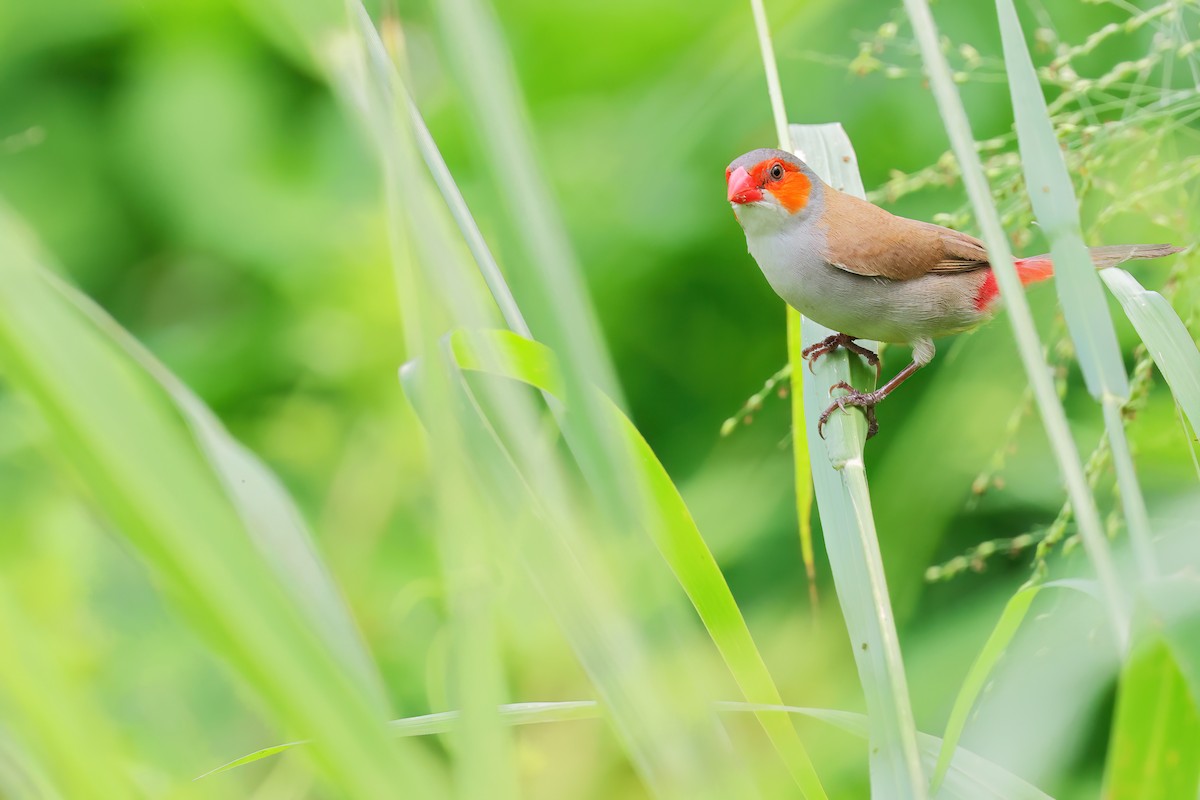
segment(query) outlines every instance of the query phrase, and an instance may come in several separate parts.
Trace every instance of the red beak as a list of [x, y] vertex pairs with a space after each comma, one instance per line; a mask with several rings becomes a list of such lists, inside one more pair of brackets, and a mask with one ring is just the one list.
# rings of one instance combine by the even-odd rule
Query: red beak
[[758, 201], [762, 199], [762, 190], [756, 186], [745, 168], [739, 167], [728, 176], [728, 199], [730, 203], [744, 204]]

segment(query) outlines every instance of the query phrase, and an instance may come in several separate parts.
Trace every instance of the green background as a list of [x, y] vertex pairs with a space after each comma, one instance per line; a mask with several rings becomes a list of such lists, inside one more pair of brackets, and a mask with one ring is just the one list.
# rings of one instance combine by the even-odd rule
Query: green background
[[[64, 275], [108, 310], [204, 399], [236, 436], [274, 468], [302, 509], [377, 658], [395, 706], [408, 715], [446, 708], [444, 608], [419, 427], [395, 377], [406, 356], [374, 163], [359, 131], [320, 79], [291, 54], [272, 14], [225, 2], [42, 1], [0, 10], [0, 195], [28, 222]], [[632, 417], [685, 495], [788, 699], [804, 706], [859, 707], [831, 584], [824, 578], [815, 630], [796, 538], [787, 402], [770, 395], [751, 423], [722, 439], [720, 425], [784, 362], [783, 305], [762, 279], [724, 197], [724, 165], [775, 137], [747, 4], [611, 1], [546, 4], [529, 0], [495, 5], [528, 103], [538, 154], [584, 272]], [[72, 676], [97, 697], [149, 793], [156, 796], [309, 796], [307, 769], [294, 759], [188, 785], [196, 773], [281, 739], [173, 611], [130, 550], [113, 537], [33, 408], [0, 377], [0, 575]], [[983, 574], [927, 586], [924, 570], [979, 543], [1048, 525], [1064, 496], [1036, 417], [1027, 415], [1015, 438], [1004, 431], [1026, 385], [1005, 320], [939, 346], [939, 358], [880, 409], [882, 432], [866, 449], [877, 523], [910, 671], [919, 728], [938, 733], [963, 674], [1005, 599], [1028, 574], [1029, 556], [992, 558]], [[900, 18], [892, 2], [769, 3], [788, 112], [796, 122], [841, 121], [855, 145], [867, 190], [936, 162], [948, 143], [904, 27], [883, 58], [908, 69], [902, 77], [847, 68], [881, 24]], [[424, 4], [398, 4], [415, 94], [447, 161], [502, 264], [517, 250], [497, 221], [505, 189], [491, 184], [459, 93]], [[522, 733], [519, 761], [535, 797], [606, 797], [638, 792], [610, 741], [585, 723], [567, 723], [566, 734]], [[1155, 522], [1195, 526], [1196, 469], [1168, 391], [1157, 381], [1130, 427], [1139, 472]], [[509, 690], [513, 701], [580, 697], [584, 680], [543, 612], [503, 629], [515, 664]], [[1196, 240], [1195, 179], [1122, 214], [1088, 243]], [[826, 783], [852, 796], [863, 787], [860, 744], [805, 724], [802, 728]], [[962, 89], [977, 139], [1008, 133], [1011, 111], [1001, 66], [974, 75]], [[933, 8], [945, 35], [995, 60], [1000, 44], [990, 3], [940, 2]], [[1116, 6], [1052, 0], [1038, 21], [1072, 44], [1129, 13]], [[1042, 787], [1065, 798], [1093, 789], [1106, 739], [1081, 732], [1076, 762], [1056, 765]], [[1102, 421], [1073, 364], [1064, 373], [1074, 433], [1085, 455], [1102, 436]], [[1075, 66], [1098, 73], [1146, 54], [1155, 32], [1148, 28], [1115, 38]], [[956, 183], [903, 197], [890, 210], [925, 220], [963, 205]], [[973, 503], [971, 485], [998, 451], [1008, 452], [1002, 485]], [[1197, 153], [1197, 122], [1184, 118], [1161, 160]], [[1054, 291], [1044, 287], [1032, 295], [1041, 331], [1054, 340]], [[1116, 185], [1142, 186], [1136, 163], [1097, 164]], [[1133, 270], [1148, 287], [1160, 287], [1172, 262], [1152, 262]], [[1100, 476], [1101, 511], [1112, 508], [1111, 475]], [[895, 347], [885, 355], [885, 376], [907, 363]], [[1117, 313], [1130, 368], [1134, 339]]]

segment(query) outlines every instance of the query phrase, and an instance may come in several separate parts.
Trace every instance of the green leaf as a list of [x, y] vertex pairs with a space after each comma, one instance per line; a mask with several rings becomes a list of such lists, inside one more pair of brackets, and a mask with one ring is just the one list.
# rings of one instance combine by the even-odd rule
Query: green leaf
[[[959, 748], [954, 753], [941, 797], [952, 800], [1049, 800], [1049, 796], [1006, 770], [969, 751]], [[599, 718], [603, 709], [594, 701], [522, 702], [503, 706], [496, 711], [505, 724], [518, 725], [547, 723]], [[805, 716], [825, 722], [860, 737], [868, 738], [868, 721], [865, 715], [837, 710], [739, 702], [721, 702], [716, 704], [717, 709], [730, 713], [781, 714]], [[397, 720], [390, 723], [397, 736], [415, 736], [445, 733], [453, 728], [462, 717], [456, 710]], [[280, 753], [306, 743], [295, 742], [262, 749], [205, 774], [212, 775]], [[942, 741], [932, 735], [918, 734], [918, 744], [921, 757], [930, 764], [936, 758]]]
[[[1049, 796], [1032, 785], [1001, 767], [968, 750], [958, 747], [954, 752], [941, 792], [937, 796], [943, 800], [1050, 800]], [[806, 715], [829, 723], [858, 736], [868, 737], [869, 716], [836, 710], [788, 707], [788, 712]], [[916, 739], [922, 763], [931, 768], [942, 749], [942, 740], [934, 736], [918, 732]]]
[[[808, 445], [820, 437], [816, 423], [830, 399], [817, 389], [850, 380], [851, 363], [845, 350], [820, 359], [812, 377], [805, 381], [802, 349], [835, 333], [787, 309], [787, 339], [792, 382], [792, 410], [796, 493], [805, 563], [812, 581], [810, 482], [817, 501], [831, 567], [871, 720], [870, 772], [873, 791], [888, 796], [922, 798], [927, 791], [918, 756], [915, 725], [872, 512], [863, 459], [865, 418], [861, 412], [836, 413], [826, 428], [826, 455]], [[865, 195], [853, 148], [840, 124], [789, 126], [763, 0], [751, 1], [780, 148], [796, 152], [827, 183], [861, 198]], [[860, 376], [860, 386], [875, 378]]]
[[[51, 783], [44, 771], [12, 740], [0, 734], [0, 795], [9, 800], [63, 800], [63, 796]], [[92, 797], [102, 797], [102, 792], [93, 792]]]
[[1089, 392], [1103, 404], [1105, 422], [1130, 537], [1143, 581], [1156, 575], [1148, 514], [1128, 444], [1121, 408], [1129, 394], [1129, 385], [1114, 327], [1099, 278], [1082, 237], [1078, 207], [1072, 183], [1050, 119], [1042, 90], [1012, 0], [996, 0], [999, 22], [1024, 174], [1035, 216], [1050, 241], [1057, 293]]
[[[611, 401], [600, 396], [610, 423], [615, 425], [626, 445], [630, 448], [640, 485], [645, 487], [648, 501], [644, 504], [646, 529], [692, 603], [745, 697], [753, 702], [779, 705], [781, 698], [719, 568], [673, 482], [637, 429]], [[507, 378], [527, 384], [555, 396], [567, 388], [559, 362], [545, 346], [508, 332], [490, 332], [485, 334], [495, 367], [484, 364], [466, 332], [456, 332], [450, 336], [452, 352], [459, 368], [470, 371], [487, 369]], [[809, 797], [826, 796], [809, 757], [790, 721], [780, 713], [763, 712], [758, 718], [795, 779]]]
[[[4, 700], [4, 726], [19, 736], [32, 752], [26, 753], [6, 735], [0, 736], [0, 797], [16, 800], [51, 798], [59, 796], [119, 800], [144, 796], [135, 786], [120, 754], [118, 732], [79, 684], [71, 679], [53, 652], [49, 650], [26, 609], [19, 606], [0, 583], [0, 654], [0, 695]], [[34, 757], [48, 768], [43, 771], [37, 767]]]
[[284, 743], [260, 749], [215, 768], [195, 778], [197, 781], [226, 772], [245, 765], [288, 751], [297, 747], [310, 744], [310, 740], [303, 740]]
[[786, 310], [786, 328], [790, 387], [794, 484], [802, 559], [805, 567], [811, 604], [815, 615], [818, 601], [815, 568], [812, 516], [814, 491], [808, 439], [805, 421], [804, 388], [804, 374], [806, 366], [801, 354], [803, 349], [802, 337], [803, 319], [799, 312], [789, 306]]
[[1026, 615], [1041, 586], [1034, 585], [1019, 590], [1008, 602], [999, 620], [969, 670], [952, 708], [943, 738], [942, 746], [931, 782], [931, 792], [936, 794], [948, 771], [955, 749], [965, 727], [969, 714], [995, 666], [1003, 655]]
[[[228, 482], [247, 478], [246, 470], [220, 476], [199, 448], [187, 414], [139, 360], [130, 357], [124, 336], [113, 336], [113, 325], [97, 325], [93, 313], [82, 313], [78, 296], [68, 300], [60, 282], [48, 276], [29, 237], [13, 217], [0, 209], [0, 364], [8, 377], [34, 400], [79, 476], [116, 527], [150, 565], [218, 654], [226, 658], [265, 704], [280, 727], [307, 736], [321, 732], [322, 740], [312, 751], [335, 786], [357, 796], [382, 796], [402, 786], [419, 793], [430, 791], [435, 779], [419, 760], [397, 751], [382, 729], [385, 710], [353, 657], [344, 653], [352, 638], [325, 639], [331, 617], [315, 619], [317, 598], [301, 603], [248, 530], [237, 501], [229, 495]], [[280, 537], [270, 557], [292, 559], [295, 530], [289, 522], [273, 528]], [[339, 606], [321, 608], [320, 613], [341, 614]]]
[[1089, 391], [1099, 400], [1107, 393], [1127, 398], [1129, 387], [1114, 328], [1097, 274], [1082, 238], [1078, 207], [1073, 187], [1049, 117], [1045, 99], [1012, 0], [995, 0], [1023, 170], [1035, 217], [1051, 243], [1058, 295]]
[[931, 783], [931, 793], [936, 794], [945, 777], [971, 711], [986, 685], [993, 670], [1005, 653], [1025, 618], [1034, 600], [1042, 589], [1054, 588], [1074, 590], [1088, 596], [1098, 603], [1103, 602], [1094, 581], [1075, 579], [1063, 579], [1041, 584], [1032, 584], [1022, 587], [1007, 603], [1000, 617], [969, 670], [960, 688], [949, 716]]
[[605, 500], [612, 515], [636, 504], [637, 488], [628, 481], [624, 453], [603, 428], [604, 411], [586, 387], [595, 386], [622, 406], [618, 381], [582, 277], [582, 271], [541, 167], [542, 161], [525, 122], [525, 104], [495, 12], [487, 0], [443, 0], [433, 5], [440, 35], [467, 102], [464, 107], [473, 121], [479, 150], [496, 186], [503, 187], [509, 224], [500, 229], [518, 255], [507, 263], [524, 288], [523, 311], [534, 334], [563, 356], [563, 377], [571, 393], [577, 395], [572, 414], [560, 420], [570, 445], [591, 485]]
[[1122, 670], [1118, 689], [1116, 715], [1111, 735], [1107, 768], [1105, 797], [1111, 800], [1170, 800], [1195, 797], [1200, 786], [1200, 720], [1194, 698], [1170, 648], [1163, 639], [1156, 637], [1138, 649]]
[[1094, 498], [1088, 484], [1080, 456], [1073, 440], [1064, 409], [1051, 380], [1030, 308], [1017, 274], [1009, 242], [991, 194], [966, 113], [952, 76], [927, 0], [904, 0], [937, 105], [962, 174], [963, 182], [972, 205], [1005, 306], [1016, 345], [1079, 526], [1081, 537], [1101, 588], [1110, 625], [1120, 648], [1124, 651], [1129, 641], [1127, 604]]
[[[495, 710], [504, 725], [514, 726], [600, 718], [603, 712], [596, 700], [581, 701], [533, 702], [505, 704]], [[447, 711], [394, 720], [388, 724], [395, 735], [405, 737], [447, 733], [456, 727], [462, 719], [461, 711]], [[306, 741], [296, 741], [264, 748], [224, 764], [196, 778], [201, 780], [310, 743]]]
[[1079, 592], [1102, 606], [1103, 598], [1094, 580], [1068, 578], [1037, 584], [1030, 583], [1022, 587], [1006, 604], [999, 619], [967, 673], [950, 713], [931, 783], [931, 793], [936, 795], [946, 776], [951, 757], [957, 747], [970, 714], [996, 666], [1004, 655], [1024, 620], [1035, 598], [1045, 589], [1064, 589]]
[[1200, 351], [1187, 328], [1177, 313], [1160, 293], [1146, 289], [1127, 271], [1117, 268], [1109, 268], [1101, 272], [1101, 276], [1129, 319], [1192, 425], [1193, 430], [1200, 430]]
[[[785, 308], [787, 350], [790, 369], [789, 375], [793, 454], [794, 488], [802, 556], [815, 615], [817, 598], [812, 522], [812, 511], [814, 492], [804, 408], [804, 383], [805, 379], [802, 337], [802, 315], [791, 306]], [[750, 0], [777, 136], [779, 148], [789, 152], [795, 151], [784, 103], [778, 68], [763, 0]]]
[[[52, 784], [45, 772], [23, 748], [4, 731], [0, 729], [0, 796], [10, 800], [62, 800], [63, 796]], [[98, 758], [105, 757], [92, 747], [92, 754]], [[93, 796], [103, 796], [102, 792], [93, 792]], [[78, 722], [73, 719], [72, 724]]]
[[[830, 402], [827, 388], [844, 379], [858, 386], [872, 386], [876, 372], [858, 357], [841, 350], [820, 359], [805, 384], [804, 403], [812, 473], [826, 550], [865, 697], [871, 727], [870, 768], [873, 791], [889, 797], [925, 797], [927, 786], [920, 762], [914, 720], [874, 522], [863, 456], [866, 422], [861, 412], [835, 413], [826, 426], [823, 441], [816, 431], [818, 416]], [[790, 137], [811, 168], [830, 185], [860, 197], [864, 194], [852, 146], [840, 125], [792, 125]], [[805, 318], [802, 327], [804, 345], [810, 345], [835, 332]]]
[[[665, 797], [716, 797], [743, 794], [751, 783], [710, 714], [703, 671], [671, 674], [664, 663], [677, 653], [649, 630], [648, 617], [671, 631], [683, 631], [684, 608], [679, 595], [657, 590], [664, 576], [649, 540], [633, 539], [617, 554], [611, 551], [611, 534], [630, 527], [642, 496], [627, 449], [603, 416], [599, 398], [570, 387], [571, 407], [551, 404], [575, 462], [545, 437], [542, 402], [526, 390], [494, 381], [464, 382], [445, 357], [442, 333], [447, 324], [475, 331], [495, 326], [496, 315], [451, 231], [450, 222], [419, 161], [417, 142], [397, 71], [360, 3], [350, 3], [354, 31], [329, 45], [331, 77], [348, 105], [358, 113], [377, 150], [389, 202], [388, 215], [407, 351], [422, 362], [424, 371], [407, 375], [419, 378], [421, 395], [414, 402], [440, 465], [434, 470], [437, 487], [453, 479], [444, 473], [471, 473], [470, 483], [440, 494], [435, 529], [440, 546], [460, 535], [464, 525], [455, 493], [499, 512], [477, 520], [479, 542], [526, 571], [609, 710], [613, 731], [649, 792]], [[499, 693], [504, 686], [492, 647], [488, 679], [477, 681], [477, 661], [456, 689], [468, 721], [456, 751], [471, 754], [455, 760], [458, 783], [465, 796], [482, 796], [511, 777], [511, 759], [478, 757], [478, 749], [461, 747], [465, 739], [486, 743], [490, 754], [506, 749], [505, 733], [490, 717], [496, 702], [484, 703], [474, 688]], [[593, 366], [586, 357], [572, 358], [559, 372], [573, 388]], [[484, 604], [457, 593], [477, 622], [486, 624]], [[589, 503], [574, 482], [580, 470], [590, 485], [596, 502]], [[473, 37], [490, 22], [473, 18], [463, 30]], [[462, 627], [456, 641], [477, 647]], [[587, 330], [575, 326], [568, 335], [588, 337]], [[456, 647], [454, 659], [464, 658], [464, 648]], [[506, 187], [520, 193], [526, 182]]]
[[[1142, 597], [1147, 618], [1141, 627], [1159, 635], [1170, 649], [1175, 663], [1188, 687], [1191, 702], [1200, 709], [1200, 581], [1188, 570], [1182, 570], [1168, 577], [1161, 578], [1147, 586]], [[1186, 540], [1191, 538], [1193, 531], [1189, 528], [1178, 533]]]
[[386, 698], [377, 672], [338, 588], [315, 548], [306, 521], [280, 481], [257, 456], [233, 438], [203, 401], [97, 304], [51, 272], [42, 275], [59, 296], [82, 314], [167, 392], [238, 513], [243, 526], [292, 598], [327, 642], [330, 652], [339, 657], [382, 707]]

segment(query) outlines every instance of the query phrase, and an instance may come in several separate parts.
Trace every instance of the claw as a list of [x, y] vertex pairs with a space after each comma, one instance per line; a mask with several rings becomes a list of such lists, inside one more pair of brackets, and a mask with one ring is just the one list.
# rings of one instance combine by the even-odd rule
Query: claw
[[844, 348], [864, 358], [868, 364], [876, 368], [876, 378], [877, 382], [881, 379], [882, 369], [882, 364], [877, 354], [865, 347], [856, 343], [854, 338], [846, 334], [839, 333], [830, 336], [819, 342], [813, 344], [801, 351], [801, 357], [808, 362], [809, 370], [813, 373], [815, 360], [836, 350], [840, 347]]
[[851, 340], [843, 334], [834, 334], [820, 341], [809, 346], [801, 351], [801, 357], [809, 362], [810, 371], [816, 359], [835, 350], [845, 342]]
[[870, 406], [865, 409], [868, 425], [866, 436], [867, 440], [871, 439], [878, 433], [879, 427], [875, 412], [875, 406]]
[[[817, 350], [823, 350], [835, 347], [840, 334], [834, 334], [819, 342], [813, 344], [801, 351], [802, 358], [809, 359], [811, 354]], [[819, 353], [814, 357], [818, 357], [824, 353]]]
[[845, 410], [847, 406], [857, 406], [863, 408], [867, 423], [867, 439], [872, 438], [878, 431], [879, 427], [875, 412], [875, 406], [892, 393], [898, 386], [909, 378], [922, 366], [922, 362], [915, 360], [883, 386], [871, 392], [859, 392], [845, 382], [839, 382], [830, 388], [830, 393], [837, 388], [845, 389], [849, 394], [837, 397], [834, 401], [820, 416], [817, 429], [823, 439], [823, 427], [835, 409]]
[[861, 392], [842, 380], [830, 387], [830, 395], [836, 389], [845, 389], [848, 394], [837, 397], [821, 415], [818, 421], [817, 431], [820, 437], [824, 439], [823, 428], [832, 414], [836, 410], [846, 411], [847, 406], [862, 407], [868, 425], [866, 438], [871, 439], [878, 431], [879, 427], [875, 412], [875, 407], [883, 398], [876, 392]]
[[[882, 375], [882, 366], [881, 361], [876, 354], [871, 353], [871, 356], [866, 358], [868, 364], [874, 366], [876, 370], [876, 381], [877, 385], [881, 381]], [[869, 349], [867, 352], [870, 353]]]

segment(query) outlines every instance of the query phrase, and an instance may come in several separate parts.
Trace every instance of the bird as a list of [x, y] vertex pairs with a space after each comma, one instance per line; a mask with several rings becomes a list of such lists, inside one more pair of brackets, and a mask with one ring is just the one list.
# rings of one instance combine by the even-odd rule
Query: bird
[[[856, 340], [872, 340], [911, 346], [913, 361], [881, 387], [866, 393], [841, 380], [829, 390], [844, 390], [820, 416], [817, 429], [823, 439], [823, 428], [834, 411], [861, 407], [868, 423], [867, 439], [879, 432], [874, 408], [935, 356], [935, 339], [974, 329], [991, 319], [999, 308], [999, 289], [984, 243], [969, 234], [927, 222], [897, 216], [876, 205], [833, 188], [821, 180], [799, 157], [782, 150], [762, 147], [739, 156], [726, 169], [727, 197], [746, 236], [748, 249], [773, 290], [791, 307], [837, 333], [801, 351], [811, 370], [817, 358], [842, 348], [862, 356], [882, 377], [879, 357]], [[1171, 244], [1095, 246], [1088, 251], [1096, 268], [1103, 269], [1134, 259], [1154, 259], [1184, 250]], [[1023, 286], [1045, 280], [1054, 273], [1049, 253], [1015, 260], [1016, 270]]]

